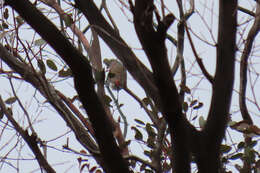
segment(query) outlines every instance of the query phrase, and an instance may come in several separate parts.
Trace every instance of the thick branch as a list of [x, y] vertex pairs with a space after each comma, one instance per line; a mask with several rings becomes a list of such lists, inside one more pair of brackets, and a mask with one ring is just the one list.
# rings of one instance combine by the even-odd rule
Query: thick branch
[[[219, 155], [220, 149], [220, 145], [225, 134], [228, 119], [234, 80], [234, 70], [236, 46], [236, 39], [237, 17], [237, 0], [219, 0], [219, 20], [217, 52], [217, 58], [216, 71], [214, 80], [213, 85], [213, 92], [211, 100], [211, 104], [206, 124], [204, 130], [202, 131], [203, 143], [201, 150], [205, 151], [202, 155], [197, 155], [199, 161], [205, 160], [203, 165], [200, 161], [198, 165], [200, 173], [213, 172], [218, 172], [220, 166]], [[206, 158], [208, 162], [205, 162]]]
[[25, 81], [29, 83], [39, 91], [49, 102], [72, 130], [74, 133], [77, 139], [90, 153], [95, 154], [94, 156], [98, 162], [102, 162], [98, 156], [97, 154], [98, 152], [98, 148], [97, 146], [83, 126], [81, 124], [74, 116], [71, 112], [57, 95], [54, 88], [45, 80], [43, 78], [40, 74], [35, 74], [35, 72], [31, 67], [24, 63], [19, 61], [17, 57], [12, 56], [0, 43], [0, 56], [3, 61], [11, 68], [21, 76]]
[[139, 39], [152, 67], [154, 79], [159, 90], [160, 97], [162, 104], [162, 112], [166, 120], [169, 125], [172, 140], [173, 144], [173, 150], [175, 154], [175, 158], [176, 172], [181, 172], [186, 173], [190, 172], [190, 153], [188, 137], [188, 126], [185, 126], [185, 119], [182, 113], [182, 106], [180, 101], [178, 92], [172, 77], [172, 73], [169, 64], [165, 44], [166, 32], [168, 28], [171, 24], [173, 20], [173, 15], [168, 15], [161, 21], [159, 16], [157, 13], [156, 15], [158, 23], [157, 31], [153, 27], [153, 21], [154, 5], [152, 0], [142, 1], [135, 0], [135, 5], [130, 2], [132, 12], [134, 16], [134, 23], [137, 34]]
[[74, 76], [75, 87], [92, 124], [99, 147], [105, 163], [107, 166], [103, 167], [106, 172], [129, 172], [128, 166], [126, 162], [122, 157], [118, 146], [113, 136], [111, 124], [106, 115], [104, 108], [97, 95], [94, 88], [94, 81], [92, 77], [92, 70], [89, 63], [85, 57], [74, 47], [72, 45], [57, 28], [28, 1], [26, 0], [7, 0], [6, 3], [16, 10], [41, 37], [47, 41], [51, 46], [62, 58], [66, 62], [73, 72]]
[[87, 19], [91, 25], [102, 39], [103, 39], [110, 48], [119, 60], [120, 59], [123, 64], [136, 81], [140, 84], [147, 93], [154, 101], [160, 108], [160, 103], [159, 99], [158, 90], [154, 83], [154, 81], [151, 72], [140, 62], [132, 51], [127, 45], [124, 41], [119, 35], [109, 24], [102, 15], [92, 0], [76, 0], [76, 7], [80, 9]]

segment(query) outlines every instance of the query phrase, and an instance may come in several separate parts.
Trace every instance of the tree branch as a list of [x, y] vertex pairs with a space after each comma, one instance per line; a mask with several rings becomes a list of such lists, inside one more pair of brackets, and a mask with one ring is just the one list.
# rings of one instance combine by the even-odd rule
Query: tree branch
[[214, 80], [214, 78], [209, 74], [204, 65], [202, 61], [202, 60], [197, 53], [197, 52], [193, 43], [189, 30], [186, 23], [185, 22], [185, 26], [187, 33], [188, 38], [193, 52], [196, 60], [203, 74], [210, 83], [213, 84]]
[[41, 167], [48, 173], [54, 173], [56, 172], [49, 164], [41, 152], [38, 146], [37, 145], [37, 134], [33, 133], [30, 135], [29, 136], [28, 131], [23, 130], [16, 121], [13, 117], [11, 110], [9, 112], [8, 110], [5, 106], [5, 105], [0, 95], [0, 106], [1, 110], [0, 111], [4, 113], [8, 119], [12, 124], [17, 132], [21, 135], [30, 148], [31, 150], [34, 154], [40, 166]]
[[157, 170], [155, 166], [153, 165], [151, 165], [153, 164], [148, 161], [142, 159], [136, 156], [132, 155], [128, 156], [126, 156], [125, 159], [130, 160], [134, 160], [139, 162], [147, 166], [156, 171]]
[[77, 91], [80, 99], [87, 113], [92, 124], [100, 151], [106, 165], [102, 168], [107, 172], [129, 172], [128, 166], [126, 162], [122, 157], [120, 150], [116, 142], [112, 133], [112, 126], [105, 112], [104, 108], [95, 91], [94, 85], [94, 81], [92, 75], [92, 70], [90, 65], [86, 58], [70, 43], [58, 29], [27, 0], [18, 0], [20, 1], [7, 0], [5, 2], [17, 11], [39, 35], [48, 42], [51, 46], [62, 58], [68, 65], [72, 71], [74, 76], [74, 84]]
[[3, 61], [11, 68], [19, 74], [23, 79], [29, 83], [34, 87], [43, 95], [59, 114], [67, 124], [73, 131], [74, 132], [76, 137], [81, 144], [92, 153], [93, 153], [98, 162], [100, 159], [97, 154], [98, 154], [98, 148], [95, 143], [91, 140], [93, 139], [88, 135], [88, 133], [78, 120], [72, 114], [63, 103], [60, 98], [56, 93], [54, 87], [48, 83], [46, 79], [42, 79], [44, 78], [39, 74], [35, 73], [35, 72], [31, 67], [26, 64], [22, 62], [17, 58], [13, 56], [0, 44], [0, 56]]
[[154, 29], [153, 24], [153, 13], [156, 11], [152, 0], [142, 1], [136, 0], [135, 5], [130, 1], [129, 1], [132, 12], [134, 16], [134, 21], [135, 29], [137, 33], [139, 39], [152, 67], [154, 79], [159, 90], [160, 97], [162, 105], [162, 112], [164, 117], [169, 125], [169, 127], [173, 144], [173, 150], [175, 159], [176, 172], [181, 172], [186, 173], [190, 172], [190, 151], [188, 137], [188, 126], [186, 129], [184, 125], [186, 120], [182, 113], [182, 107], [177, 89], [173, 80], [172, 75], [167, 56], [167, 53], [165, 45], [166, 32], [169, 27], [174, 19], [173, 14], [168, 14], [164, 19], [160, 20], [160, 16], [155, 12], [156, 16], [158, 24], [157, 30]]
[[254, 17], [257, 15], [253, 12], [245, 8], [238, 6], [238, 10], [243, 12]]
[[92, 136], [95, 137], [94, 135], [94, 131], [90, 123], [81, 113], [71, 102], [64, 94], [57, 90], [56, 91], [57, 95], [58, 94], [62, 101], [66, 102], [65, 103], [73, 112], [80, 120], [82, 123], [89, 131]]
[[[237, 18], [237, 0], [219, 0], [219, 22], [218, 31], [217, 58], [216, 72], [213, 84], [213, 92], [211, 100], [211, 104], [206, 123], [205, 127], [202, 131], [202, 140], [204, 141], [201, 146], [200, 152], [203, 152], [196, 155], [197, 157], [199, 171], [202, 173], [211, 172], [218, 172], [220, 167], [220, 162], [219, 158], [220, 150], [220, 146], [225, 133], [228, 120], [230, 106], [234, 80], [235, 57], [236, 47], [236, 40]], [[205, 157], [208, 160], [205, 164]], [[204, 163], [200, 162], [204, 159]]]
[[132, 51], [124, 41], [105, 19], [97, 8], [92, 0], [75, 0], [76, 7], [80, 9], [87, 19], [91, 25], [102, 39], [103, 39], [110, 48], [115, 55], [123, 64], [136, 81], [142, 86], [149, 96], [153, 99], [156, 104], [160, 107], [160, 103], [159, 99], [158, 90], [154, 83], [154, 80], [150, 71], [140, 62]]
[[251, 124], [253, 124], [253, 122], [248, 112], [248, 110], [246, 104], [246, 93], [247, 77], [247, 73], [248, 59], [251, 52], [253, 43], [260, 29], [260, 3], [257, 3], [256, 12], [257, 15], [256, 15], [253, 26], [251, 28], [248, 34], [243, 52], [241, 57], [240, 68], [240, 77], [239, 100], [239, 104], [241, 112], [243, 119], [247, 121]]
[[[255, 19], [253, 25], [250, 29], [246, 40], [244, 49], [241, 57], [240, 66], [240, 79], [239, 98], [239, 105], [242, 117], [246, 122], [252, 125], [253, 121], [248, 111], [246, 104], [246, 95], [247, 79], [248, 59], [252, 49], [253, 43], [260, 29], [260, 2], [256, 2], [256, 12]], [[243, 167], [244, 170], [248, 170], [248, 173], [250, 172], [250, 169], [252, 164], [244, 159], [243, 164], [244, 162]], [[245, 143], [246, 145], [250, 145], [252, 138], [250, 137], [246, 137], [245, 135]]]
[[[96, 77], [95, 81], [97, 85], [97, 94], [101, 101], [104, 107], [106, 113], [112, 125], [112, 127], [114, 130], [114, 132], [113, 133], [116, 138], [120, 148], [122, 149], [122, 154], [124, 155], [128, 155], [129, 153], [127, 146], [123, 145], [125, 144], [125, 135], [127, 131], [126, 129], [123, 135], [119, 122], [116, 122], [111, 113], [110, 108], [104, 101], [103, 99], [105, 96], [104, 82], [105, 78], [104, 70], [102, 67], [102, 63], [101, 50], [98, 36], [96, 32], [93, 28], [91, 28], [92, 36], [93, 38], [91, 46], [91, 51], [92, 55], [90, 58], [90, 62], [92, 65], [92, 69], [94, 73], [95, 79]], [[121, 148], [121, 146], [124, 146], [124, 148]]]

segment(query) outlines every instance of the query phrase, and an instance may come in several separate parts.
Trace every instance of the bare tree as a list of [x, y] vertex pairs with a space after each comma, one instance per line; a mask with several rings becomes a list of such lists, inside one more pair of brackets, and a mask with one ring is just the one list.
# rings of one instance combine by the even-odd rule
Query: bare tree
[[[0, 96], [0, 108], [3, 125], [2, 134], [6, 131], [6, 126], [10, 126], [9, 122], [18, 135], [17, 140], [21, 136], [33, 153], [40, 167], [47, 172], [56, 172], [46, 155], [47, 142], [39, 137], [35, 123], [14, 86], [14, 80], [20, 80], [30, 84], [45, 100], [42, 104], [49, 104], [63, 120], [75, 136], [77, 140], [85, 150], [77, 151], [66, 142], [62, 149], [79, 155], [80, 172], [87, 168], [89, 172], [105, 172], [110, 173], [123, 172], [155, 172], [160, 173], [170, 171], [180, 173], [198, 172], [203, 173], [213, 172], [220, 173], [229, 172], [229, 163], [237, 164], [231, 168], [242, 172], [260, 171], [259, 153], [255, 148], [257, 142], [251, 135], [260, 135], [260, 129], [253, 123], [257, 114], [252, 113], [246, 103], [260, 110], [255, 89], [259, 85], [257, 65], [250, 61], [252, 57], [256, 57], [257, 46], [256, 37], [260, 29], [260, 4], [258, 0], [251, 2], [252, 10], [238, 4], [237, 0], [218, 0], [218, 12], [205, 3], [203, 6], [218, 20], [217, 28], [210, 26], [201, 9], [196, 9], [194, 0], [186, 1], [177, 0], [173, 3], [179, 8], [175, 11], [170, 10], [170, 2], [166, 1], [141, 0], [115, 1], [118, 5], [119, 13], [123, 12], [128, 17], [132, 18], [129, 23], [133, 25], [144, 54], [150, 63], [151, 71], [141, 60], [120, 34], [123, 28], [118, 27], [108, 8], [106, 0], [102, 0], [99, 9], [93, 0], [78, 0], [74, 2], [55, 0], [37, 0], [33, 3], [28, 0], [6, 0], [3, 8], [2, 33], [3, 42], [0, 46], [0, 57], [5, 65], [0, 68], [2, 76], [7, 78], [11, 87], [12, 96], [4, 102]], [[148, 149], [143, 149], [148, 161], [141, 156], [131, 154], [131, 140], [127, 138], [129, 126], [128, 118], [122, 111], [119, 99], [110, 88], [109, 82], [113, 84], [113, 89], [125, 91], [129, 95], [138, 103], [149, 118], [149, 123], [142, 119], [135, 118], [136, 125], [130, 125], [135, 134], [135, 139]], [[198, 100], [195, 95], [196, 88], [189, 87], [189, 82], [196, 79], [187, 67], [189, 60], [185, 55], [186, 43], [190, 46], [194, 59], [190, 68], [198, 67], [200, 76], [210, 87], [211, 98], [206, 120], [195, 112], [203, 106], [203, 101]], [[74, 98], [68, 98], [65, 92], [56, 88], [49, 76], [48, 70], [52, 70], [58, 78], [73, 79], [76, 92]], [[205, 65], [197, 47], [198, 41], [215, 50], [214, 65], [215, 71], [212, 75], [210, 69]], [[192, 24], [192, 19], [194, 15], [201, 18], [208, 30], [211, 40], [197, 34]], [[126, 70], [141, 87], [146, 94], [146, 98], [141, 98], [126, 85]], [[38, 47], [37, 51], [27, 40], [22, 39], [23, 26], [29, 26], [42, 38], [32, 41]], [[117, 58], [112, 60], [103, 60], [108, 66], [108, 73], [103, 65], [102, 48], [98, 39], [103, 40]], [[237, 112], [241, 113], [242, 121], [232, 121], [233, 114], [230, 108], [235, 99], [239, 100], [239, 108]], [[233, 142], [232, 136], [226, 136], [228, 127], [245, 135], [244, 141]], [[16, 102], [21, 109], [27, 122], [27, 127], [21, 123], [12, 105]], [[169, 63], [170, 57], [169, 46], [166, 41], [175, 47], [176, 55], [173, 65]], [[93, 157], [100, 169], [96, 166], [92, 167], [83, 158], [89, 156]], [[58, 67], [54, 57], [46, 60], [45, 55], [57, 56], [61, 63]], [[240, 77], [239, 90], [234, 85], [235, 77]], [[76, 100], [80, 101], [86, 113], [81, 112]], [[121, 116], [116, 120], [113, 111], [114, 107]], [[240, 15], [248, 17], [245, 23], [240, 21]], [[248, 97], [246, 90], [249, 86], [252, 97]], [[235, 68], [236, 63], [240, 64], [240, 74]], [[42, 7], [47, 8], [50, 12], [43, 14]], [[86, 33], [91, 33], [91, 41], [86, 37]], [[199, 128], [194, 122], [199, 117]], [[237, 163], [239, 159], [243, 162], [240, 167]], [[8, 34], [13, 34], [11, 39], [6, 38]], [[54, 24], [51, 20], [53, 11], [54, 17]], [[80, 28], [87, 23], [85, 30]], [[250, 85], [246, 83], [250, 76]], [[0, 159], [7, 160], [7, 155]], [[53, 49], [53, 54], [48, 45]], [[115, 105], [111, 105], [112, 99]], [[5, 114], [6, 120], [2, 119]], [[146, 137], [142, 136], [145, 131]], [[176, 31], [174, 36], [172, 30]], [[180, 81], [176, 80], [178, 75]], [[237, 97], [233, 96], [237, 92]]]

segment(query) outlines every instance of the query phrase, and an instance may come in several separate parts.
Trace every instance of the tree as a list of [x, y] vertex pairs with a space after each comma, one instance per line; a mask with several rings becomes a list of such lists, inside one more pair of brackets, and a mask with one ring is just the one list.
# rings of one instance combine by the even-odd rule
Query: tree
[[[255, 149], [256, 140], [252, 139], [251, 134], [260, 135], [260, 129], [254, 125], [254, 114], [247, 110], [247, 99], [259, 110], [258, 100], [255, 94], [255, 87], [260, 84], [257, 79], [259, 72], [249, 60], [256, 55], [255, 40], [260, 28], [260, 1], [251, 2], [256, 10], [248, 10], [244, 7], [238, 5], [237, 0], [219, 0], [217, 39], [214, 44], [198, 36], [189, 23], [193, 15], [199, 16], [200, 12], [195, 10], [195, 0], [190, 0], [188, 5], [180, 0], [175, 0], [178, 10], [171, 12], [169, 2], [148, 0], [144, 1], [118, 1], [123, 12], [131, 13], [134, 28], [143, 50], [151, 66], [151, 70], [144, 65], [140, 58], [120, 35], [121, 29], [117, 27], [116, 23], [110, 14], [105, 0], [103, 0], [99, 9], [96, 2], [89, 0], [76, 0], [63, 6], [55, 0], [42, 0], [32, 3], [28, 0], [5, 0], [2, 24], [3, 34], [13, 33], [11, 42], [4, 34], [4, 44], [0, 44], [0, 56], [2, 60], [12, 70], [5, 70], [6, 66], [2, 66], [1, 71], [10, 81], [13, 96], [4, 101], [0, 98], [1, 117], [6, 116], [5, 125], [11, 123], [16, 132], [22, 137], [33, 153], [41, 168], [48, 172], [56, 172], [40, 148], [46, 148], [46, 142], [39, 137], [38, 132], [24, 105], [17, 95], [12, 80], [17, 79], [28, 83], [47, 100], [42, 103], [49, 103], [66, 123], [85, 150], [77, 152], [66, 143], [62, 148], [83, 155], [91, 154], [103, 171], [108, 173], [141, 171], [152, 172], [191, 172], [191, 163], [196, 163], [197, 169], [199, 173], [217, 172], [228, 172], [228, 163], [239, 158], [242, 162], [241, 167], [235, 166], [241, 172], [259, 171], [259, 153]], [[103, 68], [99, 37], [108, 46], [115, 56], [124, 66], [134, 79], [142, 88], [147, 96], [142, 99], [125, 85], [122, 89], [136, 100], [149, 118], [151, 122], [146, 122], [142, 119], [134, 119], [138, 125], [131, 125], [131, 129], [135, 132], [135, 140], [142, 142], [148, 148], [143, 152], [148, 156], [149, 162], [135, 155], [130, 155], [130, 146], [131, 140], [127, 140], [126, 135], [129, 124], [126, 117], [121, 111], [121, 106], [106, 83], [106, 72]], [[189, 70], [185, 67], [187, 60], [184, 55], [184, 48], [186, 43], [190, 45], [196, 64], [199, 68], [203, 77], [211, 87], [211, 99], [206, 120], [200, 115], [199, 120], [200, 128], [196, 128], [196, 124], [191, 123], [198, 117], [193, 111], [200, 109], [204, 102], [192, 97], [192, 90], [188, 83]], [[72, 99], [68, 98], [64, 92], [55, 88], [48, 75], [50, 69], [61, 78], [73, 78], [74, 84], [77, 94]], [[215, 49], [215, 73], [210, 75], [209, 69], [205, 66], [196, 46], [199, 39]], [[235, 91], [234, 84], [235, 77], [239, 77], [239, 112], [242, 116], [242, 121], [236, 122], [231, 120], [230, 104]], [[245, 136], [244, 141], [234, 143], [235, 145], [222, 143], [228, 127], [241, 132]], [[37, 52], [28, 41], [21, 39], [22, 28], [29, 25], [41, 38], [33, 42], [38, 47]], [[24, 128], [17, 118], [12, 106], [16, 102], [21, 107], [28, 123], [28, 127]], [[41, 10], [43, 8], [53, 9], [59, 17], [60, 29], [50, 21], [52, 16], [46, 17]], [[170, 66], [166, 40], [176, 47], [176, 57], [174, 65]], [[45, 41], [55, 52], [64, 64], [57, 66], [54, 58], [44, 58], [49, 54]], [[111, 96], [121, 116], [117, 122], [112, 114]], [[88, 162], [80, 167], [81, 171], [88, 168], [90, 172], [102, 172], [96, 167], [90, 167]], [[253, 24], [246, 26], [238, 20], [237, 14], [250, 17], [247, 23]], [[246, 92], [248, 75], [250, 79], [250, 86], [253, 99], [249, 99]], [[87, 114], [83, 115], [75, 105], [78, 98]], [[208, 26], [213, 42], [216, 35], [213, 31], [213, 27]], [[179, 68], [181, 80], [179, 86], [175, 76]], [[90, 44], [84, 33], [92, 33], [92, 41]], [[84, 17], [89, 25], [83, 30], [79, 29], [84, 22]], [[170, 34], [169, 29], [177, 32], [176, 37]], [[82, 155], [78, 160], [80, 164], [85, 162]], [[239, 71], [235, 70], [236, 61], [240, 66]], [[207, 25], [206, 19], [202, 16], [201, 20]], [[16, 12], [9, 16], [9, 9]], [[71, 11], [63, 11], [67, 6]], [[105, 88], [112, 95], [108, 96]], [[188, 114], [192, 115], [193, 119], [188, 118]], [[122, 117], [124, 125], [120, 126]], [[13, 23], [9, 23], [12, 16]], [[141, 163], [141, 167], [134, 164]], [[145, 130], [146, 136], [142, 136]], [[69, 27], [72, 33], [68, 32]]]

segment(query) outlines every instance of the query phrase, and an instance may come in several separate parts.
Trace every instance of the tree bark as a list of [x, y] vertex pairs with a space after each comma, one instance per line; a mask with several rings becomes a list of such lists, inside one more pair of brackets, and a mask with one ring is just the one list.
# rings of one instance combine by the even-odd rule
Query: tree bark
[[216, 71], [212, 88], [213, 92], [211, 100], [211, 104], [206, 124], [201, 134], [201, 142], [200, 148], [196, 154], [199, 171], [201, 173], [215, 172], [218, 173], [220, 169], [220, 146], [224, 136], [226, 130], [229, 114], [231, 100], [233, 88], [235, 60], [236, 44], [237, 13], [237, 0], [219, 0], [219, 19], [218, 34], [217, 53], [217, 57]]
[[122, 172], [126, 173], [129, 172], [128, 165], [120, 153], [120, 150], [114, 138], [112, 131], [112, 127], [105, 112], [104, 108], [95, 91], [94, 86], [94, 81], [92, 75], [92, 70], [87, 58], [82, 55], [63, 35], [56, 27], [53, 23], [52, 23], [43, 15], [27, 0], [6, 0], [5, 3], [9, 5], [16, 10], [39, 35], [49, 43], [52, 48], [56, 51], [67, 64], [73, 72], [74, 78], [75, 87], [79, 95], [79, 97], [88, 115], [93, 127], [99, 148], [105, 164], [103, 168], [108, 173]]

